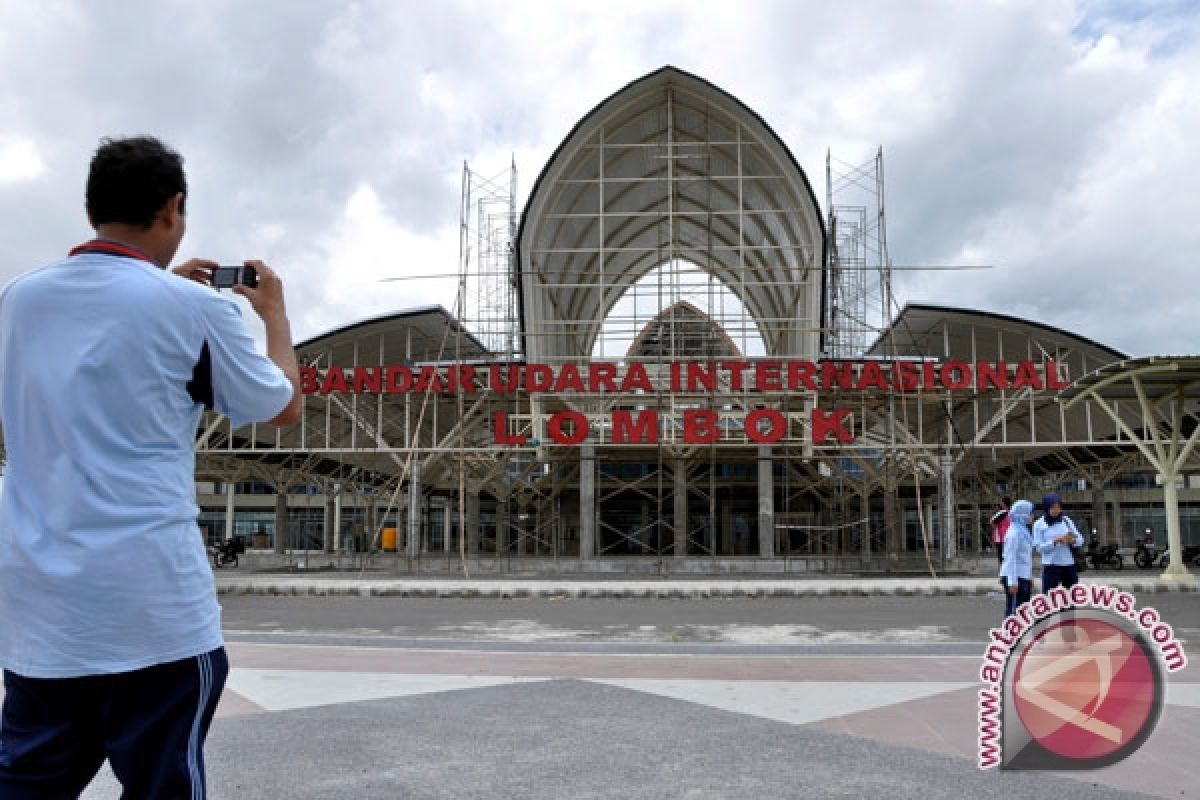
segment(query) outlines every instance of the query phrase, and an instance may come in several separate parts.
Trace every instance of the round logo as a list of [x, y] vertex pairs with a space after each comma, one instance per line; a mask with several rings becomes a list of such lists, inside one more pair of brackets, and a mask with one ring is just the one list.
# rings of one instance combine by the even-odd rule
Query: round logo
[[1142, 638], [1105, 619], [1085, 615], [1067, 617], [1045, 627], [1031, 638], [1021, 654], [1013, 674], [1013, 702], [1020, 722], [1030, 739], [1050, 754], [1073, 762], [1075, 768], [1106, 765], [1120, 760], [1138, 748], [1154, 728], [1161, 708], [1161, 679], [1156, 658]]

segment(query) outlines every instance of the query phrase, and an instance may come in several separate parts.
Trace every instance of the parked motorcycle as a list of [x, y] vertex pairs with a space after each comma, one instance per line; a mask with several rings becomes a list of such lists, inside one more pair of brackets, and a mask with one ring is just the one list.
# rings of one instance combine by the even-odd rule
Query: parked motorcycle
[[[1184, 565], [1190, 564], [1200, 567], [1200, 546], [1185, 546], [1182, 550], [1182, 561]], [[1158, 565], [1164, 569], [1170, 564], [1170, 553], [1169, 548], [1163, 551], [1158, 561]]]
[[1118, 545], [1114, 544], [1101, 545], [1093, 540], [1088, 549], [1087, 556], [1091, 561], [1093, 568], [1098, 569], [1105, 567], [1110, 567], [1117, 570], [1123, 569], [1123, 558], [1118, 551]]
[[1153, 567], [1159, 558], [1159, 554], [1156, 544], [1152, 541], [1138, 541], [1134, 557], [1134, 562], [1139, 568], [1148, 569]]
[[234, 537], [233, 539], [225, 540], [216, 545], [207, 547], [215, 568], [220, 568], [228, 566], [238, 567], [238, 555], [245, 553], [245, 544], [241, 537]]

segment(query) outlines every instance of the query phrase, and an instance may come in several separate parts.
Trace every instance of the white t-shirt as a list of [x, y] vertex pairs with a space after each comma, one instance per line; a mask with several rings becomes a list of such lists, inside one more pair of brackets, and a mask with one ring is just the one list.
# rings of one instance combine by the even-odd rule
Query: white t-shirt
[[193, 395], [205, 395], [201, 355], [208, 352], [212, 403], [236, 425], [275, 418], [288, 404], [294, 388], [283, 372], [259, 351], [231, 298], [135, 258], [87, 252], [16, 278], [0, 295], [0, 416], [7, 453], [4, 491], [0, 498], [0, 666], [26, 677], [55, 678], [123, 672], [201, 654], [221, 646], [220, 613], [211, 572], [196, 521], [194, 440], [203, 407]]

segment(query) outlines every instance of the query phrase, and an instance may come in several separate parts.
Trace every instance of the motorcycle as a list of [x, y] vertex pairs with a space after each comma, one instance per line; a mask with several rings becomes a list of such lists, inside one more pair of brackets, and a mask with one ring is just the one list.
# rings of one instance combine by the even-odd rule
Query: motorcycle
[[1138, 542], [1134, 557], [1134, 562], [1139, 568], [1148, 569], [1153, 567], [1159, 558], [1159, 554], [1156, 544], [1152, 541], [1147, 542]]
[[215, 569], [227, 566], [238, 567], [238, 556], [245, 552], [245, 545], [240, 536], [229, 540], [222, 541], [216, 545], [207, 548]]
[[1124, 569], [1123, 558], [1118, 551], [1118, 545], [1114, 544], [1100, 545], [1094, 541], [1088, 550], [1087, 556], [1091, 561], [1093, 568], [1098, 569], [1106, 566], [1118, 570]]
[[[1185, 565], [1190, 564], [1200, 567], [1200, 546], [1191, 545], [1183, 547], [1182, 552], [1182, 560]], [[1170, 564], [1170, 553], [1169, 548], [1163, 551], [1158, 561], [1158, 565], [1164, 569]]]

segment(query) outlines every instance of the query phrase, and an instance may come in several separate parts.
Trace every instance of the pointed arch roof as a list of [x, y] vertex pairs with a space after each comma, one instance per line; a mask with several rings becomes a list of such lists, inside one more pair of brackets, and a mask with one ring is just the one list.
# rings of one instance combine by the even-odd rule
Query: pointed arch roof
[[516, 247], [521, 329], [526, 356], [532, 359], [586, 357], [604, 319], [623, 292], [640, 277], [672, 256], [713, 274], [738, 295], [759, 326], [768, 355], [813, 356], [819, 350], [826, 234], [820, 209], [807, 177], [787, 146], [764, 119], [737, 98], [704, 79], [669, 65], [635, 80], [598, 104], [572, 128], [537, 178], [521, 217]]
[[[741, 356], [740, 350], [724, 329], [709, 315], [688, 301], [682, 300], [662, 310], [643, 327], [628, 349], [627, 354], [629, 358], [647, 357], [698, 358], [728, 358]], [[680, 341], [665, 349], [661, 346], [662, 336], [672, 336], [672, 332], [677, 335]], [[660, 343], [658, 352], [649, 352], [648, 347], [654, 342]], [[697, 336], [709, 340], [695, 347]]]

